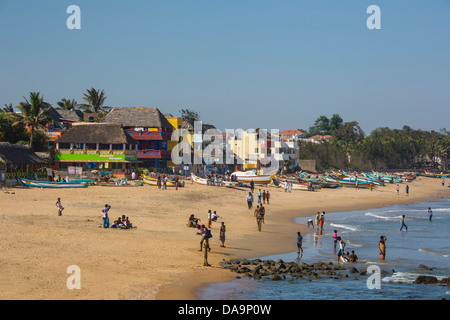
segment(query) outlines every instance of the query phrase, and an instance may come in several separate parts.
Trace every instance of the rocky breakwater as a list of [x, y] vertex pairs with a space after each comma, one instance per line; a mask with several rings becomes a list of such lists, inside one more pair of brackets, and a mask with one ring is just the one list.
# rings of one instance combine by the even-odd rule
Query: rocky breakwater
[[[222, 268], [230, 270], [238, 274], [237, 278], [247, 277], [256, 280], [264, 279], [274, 281], [298, 279], [304, 279], [310, 281], [323, 278], [340, 279], [344, 279], [349, 278], [354, 279], [360, 276], [367, 276], [366, 270], [357, 268], [358, 264], [339, 264], [320, 262], [309, 264], [304, 262], [300, 264], [293, 262], [286, 262], [280, 259], [276, 261], [272, 260], [263, 260], [257, 259], [253, 260], [243, 259], [232, 259], [228, 260], [222, 260], [219, 264]], [[421, 275], [412, 283], [417, 284], [429, 284], [450, 285], [450, 278], [444, 278], [440, 280], [433, 276]], [[395, 270], [387, 271], [381, 269], [381, 275], [384, 276], [395, 273]], [[420, 265], [418, 270], [432, 270], [432, 268]]]
[[[244, 277], [248, 277], [256, 280], [263, 279], [268, 279], [274, 281], [289, 279], [305, 279], [307, 280], [320, 279], [324, 277], [336, 279], [340, 279], [349, 278], [350, 275], [358, 276], [359, 275], [367, 275], [365, 270], [360, 271], [354, 265], [343, 265], [321, 262], [310, 264], [304, 263], [298, 264], [294, 262], [286, 262], [280, 259], [276, 261], [272, 260], [263, 260], [257, 259], [253, 260], [241, 259], [233, 259], [229, 260], [222, 260], [219, 264], [222, 268], [230, 270], [238, 274], [237, 278]], [[382, 271], [383, 274], [389, 274], [385, 271]]]
[[[443, 278], [439, 281], [437, 277], [430, 275], [419, 275], [413, 283], [414, 284], [432, 284], [445, 285], [450, 286], [450, 277]], [[422, 264], [418, 266], [418, 270], [429, 271], [433, 270], [433, 268], [432, 268]]]

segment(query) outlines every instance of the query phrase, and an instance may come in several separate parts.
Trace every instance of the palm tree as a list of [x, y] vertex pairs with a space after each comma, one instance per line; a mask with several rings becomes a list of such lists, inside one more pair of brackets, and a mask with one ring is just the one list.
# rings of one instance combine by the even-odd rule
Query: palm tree
[[14, 113], [14, 109], [12, 103], [8, 104], [10, 105], [5, 104], [5, 107], [0, 109], [0, 112], [5, 113]]
[[12, 116], [15, 121], [12, 125], [17, 125], [23, 123], [29, 127], [31, 131], [29, 146], [33, 149], [33, 143], [34, 133], [35, 129], [43, 127], [50, 121], [49, 114], [51, 106], [44, 102], [43, 101], [43, 97], [41, 97], [39, 92], [30, 92], [30, 96], [29, 101], [24, 97], [25, 101], [20, 103], [17, 107], [22, 113], [17, 113]]
[[58, 106], [60, 106], [56, 109], [61, 110], [75, 110], [75, 109], [77, 105], [77, 101], [73, 99], [72, 100], [68, 100], [64, 98], [62, 98], [61, 101], [57, 102]]
[[102, 91], [92, 88], [87, 90], [87, 93], [85, 93], [83, 99], [88, 103], [83, 105], [83, 107], [86, 111], [90, 111], [96, 113], [103, 111], [102, 107], [106, 99], [106, 97], [103, 89]]

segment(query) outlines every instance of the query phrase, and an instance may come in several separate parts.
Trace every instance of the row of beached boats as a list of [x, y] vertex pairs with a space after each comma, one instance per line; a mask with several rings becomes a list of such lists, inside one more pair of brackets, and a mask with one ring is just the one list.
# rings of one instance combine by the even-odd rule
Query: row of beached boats
[[[220, 179], [202, 178], [192, 173], [191, 178], [193, 182], [203, 185], [210, 185], [230, 187], [249, 187], [252, 183], [255, 185], [272, 185], [278, 187], [283, 187], [295, 190], [313, 191], [325, 188], [352, 187], [363, 188], [367, 188], [375, 186], [383, 186], [388, 183], [397, 183], [412, 182], [418, 175], [436, 178], [445, 178], [449, 176], [445, 174], [436, 174], [425, 171], [423, 174], [411, 173], [386, 173], [371, 171], [373, 172], [356, 172], [350, 173], [343, 171], [332, 171], [326, 174], [313, 176], [304, 172], [298, 174], [286, 176], [277, 174], [274, 171], [266, 174], [257, 174], [254, 170], [233, 172], [228, 179]], [[68, 182], [51, 182], [18, 178], [19, 182], [28, 187], [49, 188], [85, 188], [93, 182], [88, 179], [78, 179]], [[144, 184], [154, 186], [158, 186], [158, 179], [150, 176], [142, 175]], [[177, 184], [174, 178], [166, 181], [166, 187], [175, 187]], [[178, 187], [184, 187], [184, 180], [178, 182]]]

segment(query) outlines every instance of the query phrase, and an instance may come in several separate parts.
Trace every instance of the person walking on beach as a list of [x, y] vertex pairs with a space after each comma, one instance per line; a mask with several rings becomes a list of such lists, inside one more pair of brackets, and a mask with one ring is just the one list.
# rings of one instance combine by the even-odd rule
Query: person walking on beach
[[250, 184], [251, 190], [252, 194], [254, 191], [254, 182], [252, 179]]
[[247, 194], [247, 199], [248, 209], [251, 209], [252, 208], [253, 200], [253, 196], [251, 192], [249, 192], [248, 196]]
[[397, 184], [396, 189], [396, 193], [398, 197], [399, 194], [399, 185]]
[[261, 204], [262, 200], [262, 196], [261, 189], [259, 189], [258, 194], [258, 204]]
[[161, 189], [161, 175], [160, 177], [159, 172], [157, 178], [157, 183], [158, 189]]
[[401, 224], [400, 231], [402, 231], [403, 227], [405, 227], [407, 232], [408, 228], [406, 224], [405, 223], [405, 215], [402, 215]]
[[408, 197], [409, 193], [409, 185], [406, 185], [405, 190], [406, 190], [406, 194]]
[[266, 202], [266, 192], [264, 189], [262, 194], [263, 204], [267, 203]]
[[298, 249], [297, 253], [298, 253], [297, 259], [299, 259], [300, 258], [300, 254], [301, 252], [301, 257], [303, 256], [302, 242], [303, 238], [304, 237], [302, 237], [300, 232], [298, 232], [297, 235], [297, 251]]
[[211, 226], [212, 213], [211, 210], [208, 210], [207, 221], [207, 227], [210, 228]]
[[265, 213], [265, 209], [263, 205], [261, 204], [260, 208], [260, 212], [262, 219], [262, 223], [265, 224], [265, 219], [264, 221]]
[[163, 181], [163, 189], [167, 189], [167, 183], [168, 179], [167, 176], [164, 176]]
[[256, 208], [254, 211], [254, 217], [256, 217], [260, 212], [260, 207], [258, 204]]
[[103, 228], [109, 228], [109, 217], [108, 212], [110, 208], [111, 207], [107, 204], [105, 204], [105, 206], [102, 211]]
[[386, 242], [387, 238], [384, 236], [380, 236], [379, 247], [380, 253], [380, 260], [384, 261], [386, 256]]
[[258, 230], [260, 233], [261, 231], [262, 223], [263, 219], [263, 215], [262, 217], [260, 210], [256, 209], [258, 210], [255, 210], [255, 214]]
[[225, 247], [224, 242], [225, 244], [225, 241], [226, 237], [225, 239], [226, 228], [224, 222], [221, 222], [220, 235], [221, 247]]
[[441, 182], [443, 187], [445, 186], [445, 180], [443, 177]]
[[61, 216], [62, 214], [62, 210], [63, 212], [64, 208], [61, 203], [61, 199], [59, 198], [58, 197], [56, 204], [56, 205], [58, 209], [58, 216]]
[[270, 204], [269, 199], [270, 201], [270, 194], [268, 190], [266, 193], [267, 204]]
[[205, 246], [204, 247], [204, 242], [208, 242], [207, 247], [209, 252], [210, 251], [211, 251], [209, 244], [209, 239], [212, 237], [211, 232], [205, 225], [202, 225], [201, 227], [201, 231], [198, 233], [196, 234], [201, 235], [202, 238], [200, 242], [200, 250], [198, 251], [202, 251], [202, 250]]
[[208, 262], [208, 254], [210, 251], [211, 250], [209, 245], [209, 241], [208, 237], [205, 237], [205, 239], [203, 243], [204, 259], [203, 267], [204, 266], [210, 266], [210, 264]]

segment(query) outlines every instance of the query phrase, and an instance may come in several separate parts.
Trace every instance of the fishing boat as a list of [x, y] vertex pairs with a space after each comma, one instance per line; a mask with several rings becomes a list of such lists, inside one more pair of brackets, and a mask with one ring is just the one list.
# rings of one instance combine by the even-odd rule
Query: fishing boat
[[237, 183], [233, 181], [218, 180], [217, 182], [214, 182], [209, 179], [199, 177], [191, 173], [192, 181], [194, 181], [196, 183], [203, 185], [219, 186], [230, 187], [236, 187], [238, 183]]
[[428, 177], [439, 178], [447, 178], [448, 176], [448, 175], [441, 172], [440, 174], [436, 173], [433, 173], [425, 170], [424, 175], [424, 176]]
[[208, 179], [199, 177], [195, 175], [192, 172], [191, 174], [192, 179], [195, 183], [203, 185], [209, 185]]
[[348, 178], [340, 179], [334, 176], [328, 175], [327, 175], [322, 178], [325, 182], [327, 182], [341, 184], [342, 186], [349, 187], [368, 188], [369, 188], [371, 183], [367, 182], [361, 182], [359, 180], [356, 184], [356, 180], [352, 180]]
[[266, 174], [258, 175], [253, 171], [248, 171], [244, 172], [233, 172], [232, 175], [236, 176], [236, 181], [243, 183], [247, 183], [247, 184], [252, 182], [252, 180], [255, 185], [265, 185], [270, 183], [273, 179], [275, 175], [275, 173]]
[[[143, 181], [146, 184], [153, 186], [158, 186], [158, 182], [157, 178], [150, 177], [148, 176], [142, 175]], [[166, 184], [167, 187], [175, 187], [175, 181], [173, 180], [168, 180]], [[163, 183], [161, 179], [161, 187]], [[183, 186], [181, 185], [183, 184], [179, 184], [179, 187]]]
[[302, 183], [299, 182], [286, 180], [284, 183], [284, 187], [286, 188], [286, 183], [290, 182], [292, 186], [292, 190], [312, 191], [319, 190], [321, 189], [319, 188], [321, 187], [312, 185], [313, 186], [308, 186], [308, 184]]
[[45, 188], [84, 188], [88, 187], [88, 184], [84, 182], [79, 183], [77, 182], [52, 182], [40, 181], [30, 180], [18, 177], [18, 179], [22, 184], [23, 185], [28, 187]]

